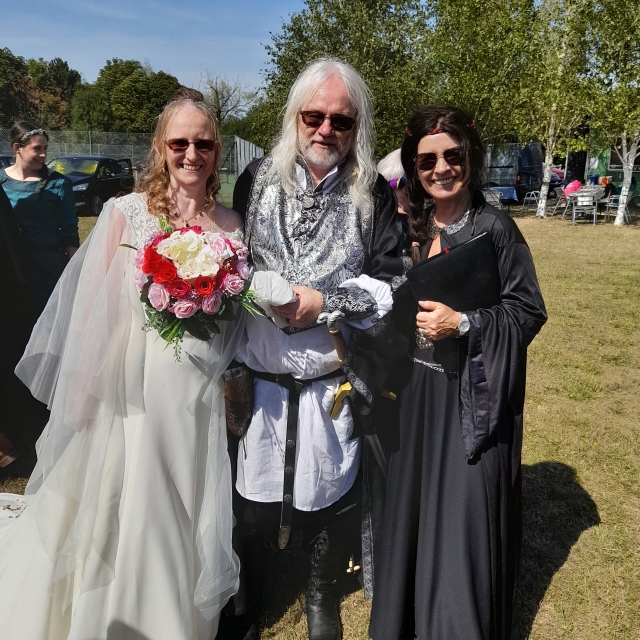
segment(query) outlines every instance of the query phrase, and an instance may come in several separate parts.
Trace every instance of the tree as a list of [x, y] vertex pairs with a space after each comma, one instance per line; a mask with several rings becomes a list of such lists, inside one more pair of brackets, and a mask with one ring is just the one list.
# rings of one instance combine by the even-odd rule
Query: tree
[[24, 58], [13, 55], [8, 48], [0, 49], [0, 127], [11, 127], [16, 120], [25, 119], [33, 119], [35, 114], [34, 97], [34, 86], [27, 74], [27, 64]]
[[423, 4], [418, 0], [353, 0], [348, 3], [338, 0], [306, 0], [304, 10], [291, 16], [289, 23], [283, 25], [281, 33], [273, 36], [271, 44], [266, 47], [269, 62], [264, 74], [266, 85], [263, 103], [251, 113], [254, 133], [252, 140], [264, 147], [269, 148], [280, 128], [282, 112], [290, 87], [306, 64], [321, 56], [337, 57], [349, 63], [361, 74], [374, 96], [375, 120], [378, 133], [377, 152], [382, 155], [397, 147], [403, 135], [406, 122], [414, 106], [420, 103], [428, 90], [430, 79], [418, 65], [414, 52], [427, 31], [427, 15]]
[[640, 146], [640, 10], [639, 4], [618, 0], [609, 0], [595, 6], [588, 33], [591, 89], [592, 93], [591, 108], [591, 124], [595, 140], [615, 149], [622, 160], [624, 177], [617, 214], [614, 224], [620, 227], [624, 222], [624, 214], [628, 199], [634, 162]]
[[112, 120], [107, 97], [103, 90], [94, 84], [82, 84], [75, 92], [71, 102], [70, 119], [70, 129], [78, 131], [108, 131]]
[[242, 83], [241, 79], [230, 80], [226, 75], [212, 74], [205, 70], [202, 80], [204, 87], [205, 102], [210, 106], [222, 127], [231, 118], [239, 120], [245, 116], [247, 112], [257, 100], [257, 91], [248, 91], [248, 85]]
[[585, 77], [589, 62], [586, 53], [586, 32], [590, 14], [589, 9], [591, 0], [542, 0], [536, 7], [529, 44], [531, 63], [524, 71], [514, 100], [513, 123], [521, 142], [539, 140], [545, 147], [545, 168], [536, 215], [544, 218], [554, 158], [559, 148], [568, 149], [584, 148], [586, 141], [576, 133], [584, 122], [587, 111], [588, 92]]
[[513, 115], [515, 105], [514, 94], [518, 93], [520, 81], [529, 66], [537, 64], [537, 53], [529, 45], [535, 17], [535, 0], [434, 0], [430, 3], [432, 30], [424, 42], [425, 46], [419, 54], [424, 61], [423, 68], [428, 69], [433, 103], [450, 104], [473, 114], [478, 131], [484, 140], [495, 143], [518, 141]]
[[147, 75], [141, 67], [133, 72], [114, 88], [111, 94], [111, 108], [113, 116], [113, 131], [142, 132], [153, 131], [154, 121], [179, 86], [178, 80], [173, 76], [161, 71]]

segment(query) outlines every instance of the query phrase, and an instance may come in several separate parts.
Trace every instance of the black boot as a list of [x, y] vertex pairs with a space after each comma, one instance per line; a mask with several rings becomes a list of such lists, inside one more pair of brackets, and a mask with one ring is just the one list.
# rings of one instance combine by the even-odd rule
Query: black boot
[[306, 605], [308, 632], [309, 640], [341, 640], [342, 632], [336, 592], [336, 583], [340, 575], [341, 563], [341, 557], [340, 550], [335, 540], [331, 541], [325, 530], [317, 536], [311, 556], [310, 576], [306, 596]]

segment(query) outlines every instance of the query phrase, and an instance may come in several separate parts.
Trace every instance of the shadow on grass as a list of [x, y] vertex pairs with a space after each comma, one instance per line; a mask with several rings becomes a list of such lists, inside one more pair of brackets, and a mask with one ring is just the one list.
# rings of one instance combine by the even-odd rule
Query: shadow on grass
[[522, 638], [528, 638], [536, 614], [553, 577], [566, 561], [573, 546], [584, 531], [599, 524], [600, 520], [596, 504], [585, 490], [579, 485], [574, 468], [559, 462], [543, 462], [533, 465], [523, 465], [523, 553], [520, 576], [521, 626]]

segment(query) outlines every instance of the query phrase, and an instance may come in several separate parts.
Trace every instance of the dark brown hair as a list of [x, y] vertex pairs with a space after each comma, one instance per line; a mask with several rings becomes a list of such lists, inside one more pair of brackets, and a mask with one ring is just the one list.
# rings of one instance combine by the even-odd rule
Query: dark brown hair
[[[15, 143], [22, 147], [27, 146], [29, 142], [34, 135], [44, 135], [48, 141], [49, 137], [46, 131], [27, 121], [19, 121], [14, 124], [10, 131], [10, 143], [12, 147]], [[27, 138], [23, 139], [24, 134], [32, 131], [38, 131]]]
[[[477, 212], [485, 203], [482, 190], [485, 160], [485, 151], [471, 116], [463, 110], [450, 106], [430, 106], [416, 110], [408, 122], [405, 137], [401, 150], [401, 157], [407, 178], [409, 201], [409, 236], [412, 243], [417, 242], [421, 246], [426, 242], [428, 231], [428, 219], [432, 209], [430, 196], [424, 189], [418, 177], [416, 169], [416, 159], [418, 144], [427, 134], [446, 133], [456, 140], [463, 149], [465, 158], [462, 168], [467, 177], [471, 198], [471, 208]], [[415, 262], [419, 260], [419, 251], [413, 256]]]

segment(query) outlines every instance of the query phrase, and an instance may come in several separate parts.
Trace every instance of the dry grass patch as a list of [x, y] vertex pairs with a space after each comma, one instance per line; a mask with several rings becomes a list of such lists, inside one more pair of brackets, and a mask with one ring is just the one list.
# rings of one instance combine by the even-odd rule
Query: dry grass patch
[[[535, 640], [640, 640], [640, 424], [640, 226], [615, 228], [610, 224], [572, 226], [556, 217], [539, 220], [530, 215], [516, 219], [532, 250], [549, 313], [549, 321], [530, 348], [523, 460], [524, 512], [524, 551], [521, 588], [524, 634]], [[303, 595], [309, 560], [295, 542], [291, 548], [272, 559], [263, 638], [271, 640], [301, 640], [307, 637]], [[367, 639], [369, 607], [355, 581], [347, 582], [342, 612], [346, 640]], [[0, 474], [0, 491], [21, 491], [27, 470], [9, 467]], [[80, 218], [82, 238], [96, 219]]]

